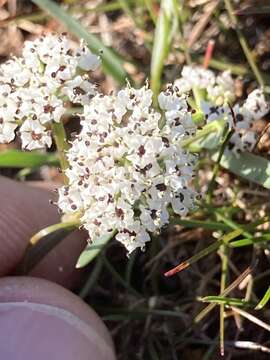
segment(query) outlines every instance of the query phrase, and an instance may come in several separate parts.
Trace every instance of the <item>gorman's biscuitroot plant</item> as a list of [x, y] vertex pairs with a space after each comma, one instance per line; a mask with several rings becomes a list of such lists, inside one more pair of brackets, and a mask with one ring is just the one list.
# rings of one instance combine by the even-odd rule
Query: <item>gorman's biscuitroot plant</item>
[[[252, 91], [243, 103], [235, 102], [234, 80], [228, 71], [215, 75], [211, 70], [193, 66], [185, 66], [179, 79], [173, 84], [168, 84], [158, 96], [157, 106], [153, 106], [153, 94], [147, 83], [138, 90], [128, 85], [116, 93], [105, 94], [99, 91], [91, 79], [101, 60], [89, 50], [83, 41], [77, 47], [63, 34], [59, 35], [47, 35], [25, 43], [21, 58], [12, 58], [0, 66], [0, 143], [12, 142], [16, 135], [20, 138], [22, 148], [29, 151], [50, 148], [54, 137], [64, 178], [65, 185], [59, 189], [58, 207], [63, 214], [63, 227], [72, 225], [85, 228], [89, 235], [89, 247], [95, 246], [99, 239], [109, 239], [113, 237], [125, 246], [129, 254], [138, 247], [144, 249], [146, 243], [175, 217], [184, 217], [200, 205], [199, 199], [202, 194], [195, 188], [192, 179], [197, 176], [195, 168], [199, 158], [197, 151], [207, 147], [212, 153], [221, 151], [219, 161], [223, 155], [233, 155], [236, 159], [244, 152], [251, 152], [256, 144], [258, 136], [252, 128], [253, 121], [262, 117], [269, 111], [269, 105], [261, 88]], [[66, 138], [63, 117], [71, 106], [78, 108], [81, 130], [69, 143]]]

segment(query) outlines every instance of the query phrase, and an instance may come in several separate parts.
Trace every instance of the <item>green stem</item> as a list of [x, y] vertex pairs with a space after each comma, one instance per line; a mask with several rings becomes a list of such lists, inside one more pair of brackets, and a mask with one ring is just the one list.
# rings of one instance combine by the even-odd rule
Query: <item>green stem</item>
[[[52, 129], [53, 135], [58, 152], [59, 159], [61, 168], [63, 171], [68, 168], [69, 165], [66, 157], [65, 152], [68, 150], [69, 146], [66, 139], [66, 134], [64, 126], [62, 122], [56, 123], [54, 122], [52, 125]], [[64, 179], [65, 184], [67, 180], [65, 176]]]
[[210, 134], [217, 131], [217, 127], [215, 123], [213, 122], [208, 125], [201, 130], [198, 131], [196, 135], [189, 139], [183, 140], [181, 143], [183, 148], [187, 148], [194, 142], [205, 137]]
[[[223, 293], [226, 287], [228, 268], [228, 249], [226, 245], [221, 245], [220, 249], [221, 263], [221, 272], [220, 289], [220, 293]], [[220, 304], [220, 352], [221, 356], [224, 356], [224, 320], [225, 306], [224, 304]]]
[[215, 242], [203, 249], [193, 256], [187, 260], [180, 263], [179, 265], [168, 271], [164, 274], [166, 277], [171, 276], [189, 267], [194, 263], [198, 261], [202, 258], [219, 249], [221, 245], [225, 244], [225, 245], [229, 244], [229, 242], [233, 240], [243, 233], [244, 230], [239, 228], [239, 229], [233, 231], [223, 236]]
[[239, 40], [239, 42], [245, 55], [250, 66], [257, 80], [261, 87], [264, 87], [264, 81], [260, 72], [256, 64], [255, 60], [246, 40], [238, 24], [238, 21], [236, 16], [232, 5], [231, 0], [224, 0], [224, 1], [228, 14], [233, 26], [234, 26]]
[[[239, 277], [224, 290], [220, 295], [221, 296], [226, 296], [242, 282], [252, 271], [252, 267], [248, 267], [243, 273], [239, 275]], [[207, 307], [202, 310], [193, 320], [195, 324], [200, 322], [210, 311], [214, 309], [217, 304], [218, 303], [210, 303]]]
[[208, 186], [207, 196], [206, 200], [207, 204], [210, 204], [214, 189], [215, 180], [219, 171], [220, 167], [220, 162], [224, 153], [226, 147], [234, 131], [232, 130], [228, 132], [224, 140], [220, 149], [219, 155], [214, 167], [212, 177]]

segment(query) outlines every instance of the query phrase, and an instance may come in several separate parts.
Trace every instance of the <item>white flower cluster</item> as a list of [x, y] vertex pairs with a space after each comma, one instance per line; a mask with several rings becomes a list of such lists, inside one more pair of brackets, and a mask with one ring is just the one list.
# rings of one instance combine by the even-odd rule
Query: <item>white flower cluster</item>
[[90, 52], [82, 41], [78, 48], [73, 50], [71, 42], [64, 35], [45, 35], [33, 41], [25, 42], [21, 58], [13, 58], [0, 66], [0, 144], [14, 140], [16, 128], [20, 125], [20, 132], [23, 148], [29, 150], [42, 148], [46, 146], [50, 147], [52, 142], [49, 128], [52, 121], [59, 122], [66, 109], [64, 103], [68, 100], [74, 103], [86, 104], [96, 93], [95, 86], [90, 82], [89, 71], [95, 70], [99, 64], [99, 58]]
[[266, 100], [262, 90], [260, 89], [256, 89], [249, 94], [247, 98], [241, 106], [237, 103], [231, 108], [226, 104], [220, 105], [220, 106], [204, 101], [201, 105], [207, 123], [224, 118], [227, 122], [230, 129], [234, 128], [234, 132], [229, 141], [229, 149], [233, 151], [237, 155], [242, 152], [247, 151], [252, 151], [256, 143], [257, 139], [256, 133], [252, 129], [253, 123], [254, 121], [262, 118], [269, 110], [269, 104]]
[[182, 93], [195, 89], [199, 90], [203, 99], [201, 102], [200, 107], [207, 123], [217, 120], [225, 119], [230, 129], [234, 127], [234, 132], [229, 142], [229, 148], [237, 155], [242, 152], [247, 151], [252, 151], [257, 141], [256, 134], [252, 129], [253, 122], [263, 117], [269, 110], [269, 104], [266, 100], [262, 90], [257, 89], [250, 93], [248, 97], [241, 106], [237, 103], [232, 108], [228, 105], [235, 102], [234, 80], [231, 76], [230, 72], [226, 71], [217, 76], [210, 70], [200, 67], [184, 66], [181, 78], [175, 81], [175, 85], [178, 86]]
[[223, 104], [224, 102], [233, 101], [235, 97], [234, 85], [234, 81], [229, 71], [222, 72], [221, 74], [217, 75], [212, 71], [199, 66], [184, 66], [181, 74], [181, 78], [175, 81], [175, 85], [184, 93], [188, 92], [195, 88], [204, 92], [203, 94], [209, 102], [213, 102], [216, 104]]
[[249, 94], [247, 98], [241, 107], [238, 103], [233, 107], [233, 111], [229, 113], [228, 119], [229, 123], [231, 123], [235, 130], [229, 142], [229, 148], [237, 155], [242, 152], [247, 151], [252, 151], [257, 141], [257, 137], [255, 131], [252, 130], [252, 126], [254, 121], [260, 119], [269, 112], [270, 109], [269, 104], [266, 100], [262, 90], [260, 89], [256, 89]]
[[71, 167], [65, 172], [70, 184], [59, 189], [59, 199], [58, 204], [63, 213], [80, 216], [82, 225], [88, 230], [91, 241], [100, 236], [109, 233], [113, 230], [117, 231], [116, 239], [125, 245], [129, 253], [138, 247], [144, 248], [146, 242], [150, 240], [149, 232], [157, 232], [161, 227], [169, 222], [169, 211], [185, 216], [194, 206], [196, 195], [190, 184], [193, 176], [193, 169], [196, 158], [183, 149], [181, 145], [182, 140], [192, 135], [196, 130], [191, 117], [185, 97], [181, 95], [176, 87], [170, 86], [158, 96], [161, 112], [155, 111], [152, 107], [152, 91], [146, 86], [136, 90], [129, 86], [115, 94], [108, 96], [96, 95], [89, 105], [85, 105], [81, 120], [82, 130], [72, 143], [71, 149], [66, 153]]

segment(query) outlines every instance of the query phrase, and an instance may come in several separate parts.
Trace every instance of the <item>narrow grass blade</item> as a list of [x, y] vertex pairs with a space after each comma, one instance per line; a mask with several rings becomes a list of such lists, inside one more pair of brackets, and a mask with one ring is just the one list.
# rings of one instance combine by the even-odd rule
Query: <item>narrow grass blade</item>
[[240, 44], [248, 62], [250, 67], [252, 70], [258, 82], [261, 87], [264, 87], [264, 80], [256, 63], [252, 53], [244, 36], [242, 31], [239, 26], [238, 22], [237, 17], [235, 14], [231, 0], [224, 0], [225, 6], [227, 10], [230, 20], [236, 31], [238, 38]]
[[[252, 267], [248, 267], [243, 273], [238, 276], [236, 280], [227, 287], [220, 295], [221, 296], [226, 296], [242, 282], [252, 271]], [[215, 303], [211, 303], [205, 308], [194, 318], [194, 322], [195, 324], [200, 322], [210, 311], [214, 309], [217, 304]]]
[[[228, 257], [229, 255], [227, 246], [223, 245], [222, 244], [220, 248], [221, 266], [221, 272], [220, 289], [220, 293], [224, 292], [224, 291], [226, 287], [228, 270]], [[221, 356], [224, 356], [224, 350], [225, 324], [225, 304], [220, 303], [220, 335], [219, 339], [220, 341], [220, 352]]]
[[169, 223], [172, 225], [181, 225], [188, 228], [199, 228], [199, 227], [207, 230], [211, 230], [218, 231], [216, 230], [226, 231], [231, 230], [231, 227], [225, 224], [217, 222], [209, 221], [198, 220], [188, 219], [181, 219], [176, 217]]
[[263, 297], [255, 308], [255, 310], [260, 310], [265, 307], [268, 302], [269, 302], [270, 298], [270, 286], [269, 286], [266, 292]]
[[103, 261], [102, 257], [99, 257], [93, 269], [91, 269], [91, 271], [87, 280], [80, 292], [79, 295], [82, 299], [85, 299], [88, 295], [95, 284], [96, 283], [103, 268]]
[[244, 238], [239, 240], [233, 241], [229, 244], [230, 247], [235, 248], [254, 245], [270, 241], [270, 234], [266, 234], [259, 237], [251, 238]]
[[138, 297], [141, 297], [141, 294], [136, 290], [128, 283], [126, 281], [115, 269], [111, 263], [110, 263], [106, 257], [107, 256], [103, 256], [103, 261], [105, 266], [111, 273], [118, 283], [122, 284], [129, 292]]
[[56, 123], [55, 121], [52, 125], [52, 131], [55, 143], [57, 148], [61, 169], [64, 170], [68, 168], [69, 167], [69, 163], [66, 157], [66, 152], [69, 148], [69, 145], [67, 141], [67, 137], [65, 129], [63, 124], [62, 122]]
[[251, 303], [243, 299], [234, 298], [230, 298], [222, 296], [207, 296], [205, 297], [199, 298], [200, 301], [203, 302], [213, 303], [223, 305], [234, 306], [247, 307], [251, 307], [252, 305]]
[[93, 244], [88, 244], [83, 251], [80, 256], [77, 262], [76, 267], [76, 268], [80, 268], [84, 267], [90, 263], [99, 253], [103, 248], [115, 234], [115, 232], [111, 232], [111, 233], [96, 239], [93, 242]]
[[94, 53], [98, 54], [102, 53], [102, 65], [104, 69], [108, 74], [112, 75], [117, 82], [122, 85], [125, 83], [128, 76], [123, 67], [121, 57], [113, 51], [105, 46], [98, 38], [89, 32], [74, 18], [70, 15], [61, 7], [51, 0], [32, 0], [34, 3], [47, 12], [52, 16], [65, 25], [68, 31], [69, 31], [78, 37], [84, 39], [87, 43], [89, 47]]
[[230, 139], [234, 132], [234, 130], [230, 130], [228, 131], [225, 127], [222, 136], [224, 139], [221, 144], [216, 162], [215, 163], [212, 173], [212, 176], [209, 182], [207, 192], [206, 202], [209, 204], [211, 203], [215, 185], [217, 175], [218, 175], [220, 168], [220, 162], [223, 155]]
[[0, 153], [0, 167], [23, 168], [37, 168], [43, 165], [59, 165], [58, 158], [53, 154], [49, 154], [41, 153], [33, 151], [29, 152], [17, 150], [7, 150]]
[[168, 54], [170, 46], [172, 36], [173, 32], [173, 27], [176, 18], [174, 12], [174, 7], [173, 0], [162, 0], [159, 15], [158, 17], [155, 31], [153, 49], [151, 63], [151, 87], [153, 91], [155, 100], [160, 90], [161, 82], [161, 78], [165, 60]]
[[73, 223], [63, 223], [59, 224], [56, 224], [44, 229], [33, 237], [32, 241], [26, 251], [24, 257], [18, 267], [19, 274], [26, 274], [30, 272], [40, 261], [44, 256], [48, 253], [57, 245], [65, 239], [68, 234], [74, 230], [77, 226]]
[[244, 231], [241, 229], [237, 229], [223, 236], [218, 240], [217, 241], [201, 251], [187, 260], [179, 264], [179, 265], [163, 274], [167, 277], [174, 275], [179, 272], [185, 269], [202, 258], [217, 250], [222, 244], [226, 244], [240, 235]]
[[[242, 229], [243, 230], [242, 232], [244, 236], [252, 240], [253, 236], [249, 231], [247, 231], [246, 226], [240, 225], [236, 222], [232, 220], [226, 216], [218, 209], [216, 209], [216, 214], [217, 220], [220, 220], [225, 224], [231, 227], [231, 229], [238, 230], [238, 229]], [[252, 225], [253, 225], [252, 228], [255, 228], [257, 225], [254, 226], [254, 224], [249, 224]]]
[[41, 239], [51, 234], [60, 230], [68, 230], [66, 231], [73, 230], [81, 225], [80, 224], [80, 223], [76, 221], [72, 221], [74, 222], [63, 222], [52, 225], [45, 228], [41, 230], [33, 236], [31, 237], [30, 242], [33, 245], [37, 244]]

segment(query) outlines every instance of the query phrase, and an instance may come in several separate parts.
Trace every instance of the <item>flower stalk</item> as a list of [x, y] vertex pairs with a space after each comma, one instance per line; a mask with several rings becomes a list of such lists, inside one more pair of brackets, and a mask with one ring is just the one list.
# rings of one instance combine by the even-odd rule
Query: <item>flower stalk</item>
[[[58, 153], [61, 169], [63, 171], [67, 169], [69, 165], [66, 157], [65, 152], [68, 150], [69, 146], [66, 139], [66, 134], [64, 126], [62, 122], [56, 123], [54, 122], [52, 125], [52, 131], [55, 142], [58, 152]], [[64, 178], [64, 182], [67, 183], [67, 180], [65, 175]]]

